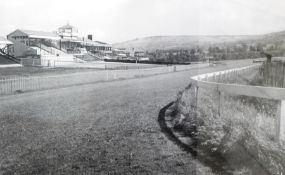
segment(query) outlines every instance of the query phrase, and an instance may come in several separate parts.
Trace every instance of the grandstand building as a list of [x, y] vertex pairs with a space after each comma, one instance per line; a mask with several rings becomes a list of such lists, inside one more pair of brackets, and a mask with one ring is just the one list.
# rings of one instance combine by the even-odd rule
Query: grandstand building
[[51, 32], [35, 31], [18, 29], [7, 35], [8, 40], [12, 41], [14, 44], [8, 47], [9, 54], [14, 56], [23, 58], [28, 57], [40, 58], [46, 55], [53, 56], [59, 57], [68, 55], [76, 57], [77, 56], [83, 56], [87, 54], [106, 54], [111, 53], [112, 48], [109, 44], [101, 42], [95, 41], [90, 40], [84, 37], [79, 37], [78, 29], [75, 27], [68, 24], [64, 26], [59, 27], [57, 32]]
[[[73, 54], [71, 53], [77, 54], [81, 52], [79, 51], [84, 51], [83, 52], [86, 50], [87, 52], [96, 53], [94, 54], [99, 53], [108, 54], [112, 53], [112, 46], [109, 44], [97, 41], [94, 41], [89, 39], [85, 37], [79, 37], [78, 30], [76, 27], [70, 25], [70, 24], [66, 24], [68, 25], [63, 26], [58, 29], [58, 35], [60, 36], [61, 40], [61, 49], [65, 50], [67, 52]], [[82, 48], [86, 49], [84, 50]]]
[[8, 35], [7, 36], [8, 40], [12, 41], [14, 43], [13, 45], [9, 47], [8, 51], [10, 55], [17, 57], [38, 56], [42, 55], [57, 54], [63, 54], [63, 53], [60, 49], [59, 45], [60, 41], [60, 37], [56, 34], [55, 33], [38, 31], [24, 30], [22, 30], [18, 29]]

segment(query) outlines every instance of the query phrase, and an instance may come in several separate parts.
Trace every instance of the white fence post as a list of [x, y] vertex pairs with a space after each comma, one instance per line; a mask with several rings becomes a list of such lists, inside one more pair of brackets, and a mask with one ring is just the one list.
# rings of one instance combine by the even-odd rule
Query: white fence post
[[285, 135], [284, 130], [285, 132], [285, 100], [281, 100], [281, 101], [278, 111], [276, 121], [276, 125], [277, 131], [276, 135], [278, 140], [280, 141], [284, 141], [285, 139]]

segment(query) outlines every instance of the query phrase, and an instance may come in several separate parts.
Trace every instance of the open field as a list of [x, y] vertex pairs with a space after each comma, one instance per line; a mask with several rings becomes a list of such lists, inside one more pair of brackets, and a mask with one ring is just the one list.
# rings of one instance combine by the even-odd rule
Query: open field
[[0, 104], [0, 149], [0, 174], [60, 174], [82, 174], [83, 172], [107, 174], [177, 174], [181, 173], [190, 174], [211, 174], [211, 170], [205, 165], [198, 162], [189, 154], [181, 150], [161, 133], [157, 122], [158, 111], [176, 97], [177, 92], [187, 85], [192, 75], [220, 70], [243, 65], [248, 65], [250, 61], [246, 62], [231, 62], [227, 65], [222, 65], [215, 67], [193, 68], [193, 70], [136, 79], [103, 83], [84, 85], [58, 89], [1, 97]]

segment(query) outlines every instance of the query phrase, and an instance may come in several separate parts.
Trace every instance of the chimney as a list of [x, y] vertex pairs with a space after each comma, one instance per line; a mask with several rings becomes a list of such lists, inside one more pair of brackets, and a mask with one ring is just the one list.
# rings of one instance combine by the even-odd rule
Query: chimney
[[89, 40], [93, 40], [93, 36], [92, 35], [88, 35], [87, 37]]

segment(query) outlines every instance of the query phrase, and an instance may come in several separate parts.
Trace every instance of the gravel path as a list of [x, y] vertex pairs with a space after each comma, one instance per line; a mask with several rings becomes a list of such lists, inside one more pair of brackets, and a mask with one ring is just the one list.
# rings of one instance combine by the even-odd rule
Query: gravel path
[[[2, 97], [0, 99], [0, 174], [84, 174], [137, 174], [210, 174], [211, 170], [198, 162], [188, 153], [184, 152], [167, 138], [160, 130], [157, 120], [159, 110], [175, 98], [178, 91], [186, 87], [192, 75], [198, 74], [198, 68], [191, 71], [180, 72], [143, 78], [78, 86]], [[245, 62], [231, 62], [226, 65], [199, 69], [199, 73], [219, 70], [242, 65], [248, 65], [249, 61]]]

